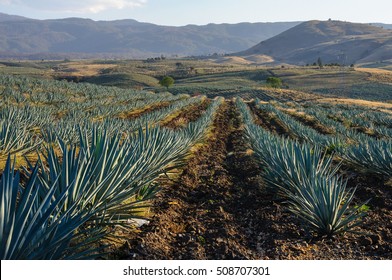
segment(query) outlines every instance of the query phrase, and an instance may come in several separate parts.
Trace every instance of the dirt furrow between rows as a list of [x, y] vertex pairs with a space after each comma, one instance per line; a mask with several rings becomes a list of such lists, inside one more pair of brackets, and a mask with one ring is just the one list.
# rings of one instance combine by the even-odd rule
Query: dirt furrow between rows
[[273, 114], [260, 110], [256, 108], [254, 103], [248, 103], [248, 105], [252, 112], [254, 117], [254, 120], [256, 124], [273, 133], [279, 135], [289, 135], [292, 137], [294, 137], [287, 126]]
[[334, 130], [321, 124], [317, 119], [311, 116], [304, 113], [299, 113], [299, 112], [281, 109], [281, 111], [287, 114], [305, 126], [312, 128], [320, 134], [327, 135], [332, 135], [334, 134]]
[[173, 129], [177, 129], [185, 126], [190, 122], [196, 121], [198, 119], [204, 114], [211, 102], [211, 100], [209, 99], [205, 99], [200, 103], [191, 105], [185, 108], [179, 112], [174, 112], [174, 114], [161, 122], [161, 126], [167, 127]]
[[155, 202], [153, 210], [155, 214], [149, 224], [142, 227], [139, 232], [123, 246], [120, 258], [139, 259], [255, 259], [263, 257], [263, 250], [257, 240], [260, 233], [255, 231], [255, 224], [260, 222], [256, 209], [260, 209], [261, 205], [257, 198], [261, 195], [259, 172], [258, 167], [251, 155], [247, 153], [242, 137], [241, 123], [233, 103], [225, 102], [219, 110], [214, 122], [211, 134], [205, 144], [198, 149], [187, 163], [178, 179], [173, 183], [163, 186]]
[[129, 120], [138, 118], [143, 115], [158, 110], [168, 107], [172, 102], [161, 102], [157, 104], [153, 104], [143, 108], [138, 109], [134, 111], [125, 112], [119, 113], [117, 117], [121, 119], [127, 119]]

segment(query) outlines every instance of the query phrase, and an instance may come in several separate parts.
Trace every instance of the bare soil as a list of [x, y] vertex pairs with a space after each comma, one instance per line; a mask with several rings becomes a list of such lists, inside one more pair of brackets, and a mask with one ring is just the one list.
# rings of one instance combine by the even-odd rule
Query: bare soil
[[139, 117], [144, 114], [145, 114], [158, 110], [162, 109], [169, 106], [170, 104], [170, 102], [159, 102], [161, 103], [153, 104], [144, 108], [139, 109], [135, 111], [125, 112], [118, 115], [119, 118], [124, 119], [135, 119]]
[[294, 137], [287, 126], [280, 120], [277, 117], [272, 114], [265, 111], [259, 110], [254, 106], [254, 103], [249, 103], [248, 105], [251, 110], [253, 114], [254, 122], [258, 125], [271, 132], [272, 133], [279, 135], [288, 135], [292, 137]]
[[211, 100], [209, 99], [205, 99], [200, 103], [192, 105], [189, 106], [183, 109], [178, 115], [171, 119], [167, 122], [164, 121], [162, 125], [168, 128], [176, 129], [186, 125], [187, 123], [195, 121], [203, 115], [203, 114], [207, 109], [211, 102]]
[[385, 112], [387, 112], [391, 113], [392, 105], [391, 103], [372, 101], [371, 101], [360, 99], [340, 98], [321, 98], [323, 99], [318, 99], [317, 102], [330, 104], [332, 106], [336, 104], [359, 105], [358, 106], [370, 107], [368, 108], [373, 109], [378, 109], [376, 110], [386, 109]]

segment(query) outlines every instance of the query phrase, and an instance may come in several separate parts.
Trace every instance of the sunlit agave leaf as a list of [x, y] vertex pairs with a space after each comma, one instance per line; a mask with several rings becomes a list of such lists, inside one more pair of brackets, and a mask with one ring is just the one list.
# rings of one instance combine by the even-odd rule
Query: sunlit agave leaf
[[37, 179], [38, 171], [38, 166], [36, 166], [30, 175], [27, 183], [25, 187], [20, 187], [19, 172], [14, 173], [14, 169], [9, 156], [2, 176], [0, 184], [1, 188], [1, 204], [0, 241], [1, 243], [0, 254], [1, 259], [55, 259], [62, 258], [64, 253], [64, 249], [68, 247], [77, 229], [89, 219], [89, 215], [85, 214], [83, 217], [75, 215], [71, 216], [68, 214], [72, 211], [72, 207], [66, 212], [60, 211], [67, 195], [67, 191], [65, 191], [54, 199], [55, 186], [49, 187], [45, 196], [41, 198], [39, 194], [39, 190], [40, 186]]
[[240, 110], [245, 122], [245, 131], [252, 147], [264, 168], [263, 177], [272, 187], [279, 190], [281, 195], [287, 199], [287, 206], [290, 211], [295, 214], [308, 224], [313, 230], [321, 234], [331, 235], [349, 231], [361, 224], [362, 218], [366, 213], [350, 205], [354, 196], [355, 190], [346, 190], [347, 181], [342, 179], [337, 173], [339, 165], [332, 167], [332, 157], [323, 152], [321, 147], [302, 144], [272, 135], [258, 126], [254, 124], [249, 109], [241, 100], [237, 100], [237, 106]]
[[369, 140], [348, 148], [342, 152], [341, 156], [353, 164], [372, 173], [384, 175], [388, 177], [392, 177], [392, 141], [379, 140], [375, 141]]

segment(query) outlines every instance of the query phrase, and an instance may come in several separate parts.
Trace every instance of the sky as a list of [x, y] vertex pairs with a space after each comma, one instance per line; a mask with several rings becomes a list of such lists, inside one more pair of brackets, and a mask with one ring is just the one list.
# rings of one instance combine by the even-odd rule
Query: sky
[[392, 23], [392, 0], [386, 0], [306, 0], [199, 0], [0, 0], [0, 12], [15, 15], [19, 15], [36, 19], [47, 19], [75, 17], [89, 18], [95, 20], [133, 19], [143, 22], [148, 22], [162, 25], [179, 26], [190, 24], [204, 25], [210, 23], [268, 22], [291, 21], [303, 21], [315, 19], [322, 20], [328, 19], [367, 23], [373, 22]]

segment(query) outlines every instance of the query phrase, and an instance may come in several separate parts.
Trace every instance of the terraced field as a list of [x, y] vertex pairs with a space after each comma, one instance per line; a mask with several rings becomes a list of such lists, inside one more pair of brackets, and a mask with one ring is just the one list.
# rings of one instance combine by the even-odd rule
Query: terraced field
[[392, 255], [392, 139], [392, 109], [374, 102], [369, 104], [331, 103], [317, 96], [293, 90], [272, 90], [256, 91], [247, 96], [245, 87], [242, 94], [224, 94], [224, 88], [216, 95], [197, 95], [158, 93], [99, 86], [3, 75], [0, 79], [1, 101], [0, 105], [1, 213], [1, 259], [75, 259], [84, 258], [131, 259], [391, 259]]

